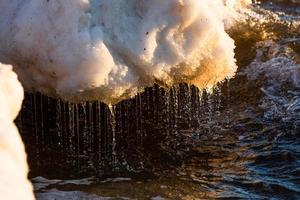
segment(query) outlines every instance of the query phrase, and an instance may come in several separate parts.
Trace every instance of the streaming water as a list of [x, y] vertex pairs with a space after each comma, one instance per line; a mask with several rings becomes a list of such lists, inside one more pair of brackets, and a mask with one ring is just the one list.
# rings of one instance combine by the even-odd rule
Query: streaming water
[[156, 85], [133, 98], [110, 107], [100, 102], [86, 102], [75, 104], [53, 99], [39, 94], [26, 94], [22, 112], [16, 121], [24, 140], [29, 157], [30, 176], [34, 184], [37, 199], [222, 199], [300, 199], [300, 53], [299, 31], [300, 23], [300, 8], [298, 3], [269, 3], [263, 0], [263, 4], [255, 8], [255, 14], [248, 15], [260, 15], [266, 17], [259, 24], [249, 23], [241, 25], [231, 33], [237, 44], [237, 60], [240, 67], [235, 78], [217, 86], [210, 91], [200, 91], [190, 84], [182, 84], [169, 88], [163, 88]]

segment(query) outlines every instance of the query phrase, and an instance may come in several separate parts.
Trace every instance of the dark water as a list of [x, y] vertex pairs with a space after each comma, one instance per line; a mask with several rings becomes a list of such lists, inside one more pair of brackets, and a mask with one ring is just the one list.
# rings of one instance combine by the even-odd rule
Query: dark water
[[[22, 112], [17, 121], [29, 154], [30, 176], [34, 184], [37, 199], [218, 199], [300, 199], [300, 42], [300, 6], [295, 3], [280, 3], [264, 1], [263, 5], [257, 6], [250, 15], [250, 21], [256, 23], [242, 23], [229, 33], [236, 41], [236, 52], [239, 70], [235, 78], [220, 85], [209, 92], [201, 92], [192, 86], [184, 84], [168, 89], [158, 87], [148, 88], [134, 99], [122, 102], [113, 108], [113, 116], [107, 106], [99, 102], [90, 102], [76, 105], [48, 98], [38, 94], [27, 94]], [[254, 13], [263, 16], [264, 20], [258, 23], [257, 16], [253, 17]]]

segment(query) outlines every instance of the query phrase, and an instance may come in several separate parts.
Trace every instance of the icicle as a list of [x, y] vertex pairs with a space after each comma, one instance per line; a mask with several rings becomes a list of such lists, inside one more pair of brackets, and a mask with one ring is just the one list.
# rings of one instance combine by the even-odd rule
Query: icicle
[[187, 87], [187, 110], [188, 114], [187, 112], [188, 118], [188, 129], [191, 130], [192, 126], [192, 116], [193, 112], [192, 103], [192, 97], [191, 84], [188, 84]]
[[71, 155], [75, 155], [74, 145], [73, 140], [74, 142], [73, 138], [75, 134], [74, 129], [74, 112], [73, 105], [71, 103], [67, 103], [68, 107], [68, 112], [69, 116], [68, 121], [68, 127], [69, 131], [68, 138], [69, 142], [68, 140], [70, 147], [69, 145], [69, 150], [71, 154]]
[[61, 114], [62, 116], [61, 109], [61, 100], [57, 100], [56, 107], [56, 113], [55, 120], [56, 126], [55, 131], [56, 131], [59, 138], [58, 145], [62, 145], [61, 139], [62, 137], [62, 131], [63, 131], [61, 127], [62, 126], [61, 122], [62, 124], [62, 118]]
[[136, 130], [135, 128], [136, 134], [136, 138], [139, 138], [140, 136], [140, 123], [139, 125], [140, 118], [139, 113], [140, 115], [139, 111], [139, 107], [140, 109], [139, 104], [139, 97], [140, 96], [136, 95], [135, 100], [135, 122]]
[[227, 127], [229, 125], [231, 117], [230, 119], [230, 112], [231, 114], [230, 108], [231, 98], [230, 83], [230, 79], [227, 79], [227, 86], [226, 84], [227, 89], [226, 100], [227, 101], [226, 104], [227, 104], [226, 107], [227, 105], [226, 112], [226, 119], [225, 119]]
[[78, 164], [77, 168], [80, 169], [80, 160], [79, 158], [81, 153], [80, 142], [80, 137], [81, 133], [80, 132], [79, 115], [79, 109], [78, 104], [74, 104], [74, 129], [75, 127], [74, 134], [75, 139], [76, 137], [76, 142], [74, 139], [75, 147], [76, 145], [75, 151], [77, 152], [75, 152], [77, 160], [77, 166]]
[[[146, 90], [146, 99], [147, 103], [146, 101], [147, 109], [147, 125], [149, 122], [149, 118], [151, 107], [151, 101], [150, 103], [151, 99], [151, 95], [150, 90], [148, 87]], [[148, 133], [147, 132], [146, 130], [144, 136], [146, 138]]]
[[153, 115], [156, 120], [157, 118], [157, 103], [156, 90], [156, 86], [153, 86], [152, 89], [152, 101], [153, 109], [152, 107], [153, 111]]
[[39, 122], [40, 126], [39, 130], [41, 135], [41, 144], [42, 148], [45, 148], [47, 144], [46, 145], [44, 130], [44, 103], [48, 103], [46, 102], [44, 102], [43, 99], [43, 95], [39, 94], [40, 100], [40, 117]]
[[[111, 124], [110, 117], [111, 117], [109, 112], [108, 114], [108, 110], [105, 106], [104, 109], [104, 113], [102, 117], [104, 121], [104, 125], [103, 123], [104, 128], [104, 132], [102, 136], [102, 140], [103, 148], [102, 154], [104, 158], [107, 158], [111, 156], [111, 148], [112, 150], [110, 143], [109, 127]], [[104, 165], [104, 160], [103, 163]]]
[[165, 92], [165, 102], [166, 116], [165, 114], [166, 118], [166, 121], [165, 121], [167, 129], [166, 129], [168, 133], [169, 136], [171, 131], [172, 131], [172, 127], [171, 122], [172, 124], [171, 116], [172, 118], [170, 105], [171, 103], [171, 88], [168, 88]]
[[100, 169], [101, 167], [103, 147], [102, 144], [102, 134], [103, 130], [101, 129], [102, 125], [101, 116], [101, 109], [100, 102], [96, 101], [98, 102], [95, 102], [96, 113], [95, 114], [95, 125], [94, 123], [95, 129], [95, 138], [96, 136], [94, 148], [95, 154], [95, 167]]
[[112, 156], [113, 166], [116, 166], [117, 162], [117, 158], [116, 145], [116, 112], [115, 105], [109, 104], [109, 108], [111, 115], [110, 124], [111, 122], [112, 138]]
[[81, 103], [80, 106], [82, 110], [82, 114], [81, 119], [80, 119], [82, 123], [81, 124], [82, 126], [81, 133], [83, 137], [82, 138], [83, 142], [82, 140], [83, 148], [83, 153], [84, 155], [87, 149], [88, 140], [87, 127], [87, 116], [86, 103], [84, 102], [85, 103]]
[[61, 115], [61, 121], [62, 119], [61, 123], [62, 137], [61, 136], [62, 144], [62, 148], [64, 155], [67, 151], [67, 145], [66, 136], [67, 126], [66, 107], [66, 103], [62, 101], [60, 101], [61, 105], [61, 109], [59, 113], [60, 117]]
[[140, 123], [141, 139], [141, 145], [143, 148], [144, 144], [145, 135], [144, 124], [144, 115], [143, 110], [144, 106], [143, 101], [142, 94], [138, 94], [139, 96], [139, 109]]
[[197, 127], [200, 128], [202, 124], [201, 119], [202, 121], [203, 113], [202, 105], [203, 95], [203, 90], [201, 90], [197, 89], [197, 117], [196, 115], [197, 119]]
[[179, 109], [179, 103], [178, 96], [179, 88], [178, 86], [174, 86], [173, 89], [173, 93], [174, 103], [173, 101], [174, 105], [173, 104], [174, 108], [174, 131], [175, 137], [178, 133], [178, 125]]
[[208, 114], [207, 112], [208, 119], [207, 123], [208, 127], [207, 126], [208, 130], [208, 134], [210, 135], [212, 134], [212, 130], [213, 126], [212, 128], [213, 118], [212, 120], [213, 116], [213, 101], [212, 96], [213, 96], [211, 91], [209, 91], [208, 95], [207, 93], [208, 97], [207, 101], [208, 107]]
[[217, 85], [215, 88], [215, 91], [214, 92], [216, 97], [216, 101], [214, 102], [216, 110], [216, 112], [215, 112], [217, 117], [220, 117], [220, 113], [221, 105], [222, 101], [221, 103], [221, 86]]
[[36, 153], [36, 160], [39, 161], [40, 150], [39, 145], [39, 140], [38, 127], [37, 110], [37, 98], [35, 93], [33, 93], [32, 96], [32, 101], [33, 107], [32, 105], [33, 111], [34, 125], [35, 137]]
[[144, 135], [143, 126], [143, 118], [144, 118], [142, 110], [143, 108], [142, 100], [142, 96], [139, 92], [139, 94], [137, 94], [136, 99], [136, 123], [137, 131], [136, 129], [140, 143], [141, 146], [143, 146]]

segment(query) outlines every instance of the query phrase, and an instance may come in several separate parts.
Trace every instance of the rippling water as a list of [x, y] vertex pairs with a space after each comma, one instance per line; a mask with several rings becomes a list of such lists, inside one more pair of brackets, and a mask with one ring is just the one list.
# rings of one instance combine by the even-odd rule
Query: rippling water
[[[204, 112], [201, 119], [197, 119], [200, 124], [197, 129], [181, 128], [178, 133], [163, 137], [158, 145], [154, 146], [148, 153], [143, 154], [145, 163], [147, 159], [151, 160], [151, 170], [147, 171], [128, 169], [128, 173], [119, 173], [102, 176], [94, 176], [83, 179], [72, 179], [64, 180], [56, 179], [54, 167], [51, 176], [41, 170], [32, 171], [32, 180], [35, 186], [37, 199], [207, 199], [300, 199], [300, 54], [300, 7], [297, 1], [276, 1], [282, 3], [263, 1], [262, 5], [255, 7], [253, 12], [249, 13], [249, 23], [241, 24], [231, 33], [237, 44], [237, 58], [240, 68], [236, 77], [216, 88], [213, 94], [204, 94], [200, 112]], [[27, 150], [36, 151], [28, 145]]]

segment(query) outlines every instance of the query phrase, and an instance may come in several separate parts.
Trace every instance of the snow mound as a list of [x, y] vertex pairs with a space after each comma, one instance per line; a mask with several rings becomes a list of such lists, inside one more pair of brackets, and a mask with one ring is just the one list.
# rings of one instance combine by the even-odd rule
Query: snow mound
[[27, 90], [35, 90], [51, 96], [58, 97], [71, 101], [78, 101], [98, 99], [108, 103], [114, 103], [134, 95], [145, 87], [158, 83], [164, 85], [170, 85], [185, 81], [201, 88], [211, 87], [217, 83], [233, 76], [237, 68], [234, 57], [234, 42], [225, 31], [240, 16], [236, 11], [247, 5], [250, 0], [162, 0], [50, 0], [45, 1], [35, 0], [28, 1], [20, 0], [1, 0], [0, 5], [0, 61], [8, 64], [12, 64], [20, 79]]
[[20, 83], [17, 79], [17, 75], [12, 71], [12, 67], [3, 65], [0, 62], [0, 157], [1, 161], [0, 170], [0, 199], [19, 200], [21, 199], [28, 200], [34, 199], [32, 187], [31, 183], [27, 179], [28, 168], [26, 158], [25, 149], [17, 129], [13, 121], [16, 117], [21, 107], [23, 96], [23, 89]]

